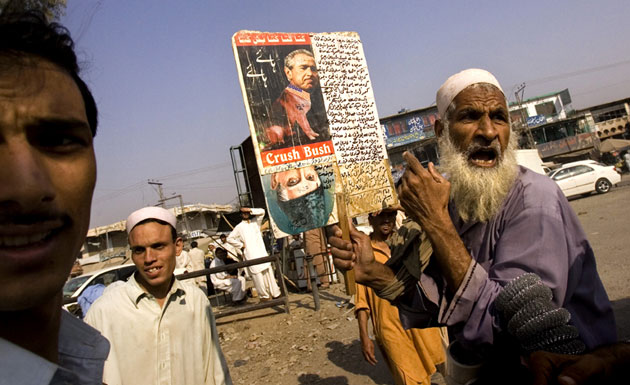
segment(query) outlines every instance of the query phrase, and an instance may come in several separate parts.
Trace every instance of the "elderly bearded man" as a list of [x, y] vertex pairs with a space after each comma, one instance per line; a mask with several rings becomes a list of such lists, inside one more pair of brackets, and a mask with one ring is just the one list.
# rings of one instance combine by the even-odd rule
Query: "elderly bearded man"
[[125, 284], [107, 288], [102, 295], [89, 309], [85, 321], [100, 331], [111, 342], [111, 352], [106, 362], [103, 380], [107, 385], [128, 384], [210, 384], [215, 385], [232, 383], [221, 350], [211, 306], [204, 292], [192, 283], [179, 281], [174, 276], [176, 252], [182, 250], [183, 242], [176, 234], [176, 219], [172, 212], [159, 207], [146, 207], [132, 213], [128, 218], [126, 224], [132, 257], [137, 271]]
[[[615, 324], [611, 306], [597, 272], [593, 253], [577, 217], [556, 184], [548, 178], [517, 165], [514, 157], [515, 139], [511, 132], [506, 99], [497, 80], [486, 71], [471, 68], [450, 77], [437, 93], [437, 106], [440, 117], [435, 126], [441, 158], [441, 170], [449, 179], [444, 178], [431, 163], [426, 171], [411, 154], [404, 154], [409, 168], [403, 177], [399, 196], [407, 214], [421, 225], [433, 250], [431, 261], [422, 274], [401, 269], [396, 272], [375, 262], [367, 239], [353, 229], [354, 252], [350, 244], [341, 240], [339, 230], [334, 228], [336, 236], [329, 238], [337, 266], [345, 269], [355, 267], [357, 282], [364, 283], [399, 303], [401, 320], [406, 327], [428, 327], [436, 324], [447, 325], [459, 345], [474, 351], [480, 360], [502, 360], [518, 366], [519, 354], [543, 348], [574, 352], [616, 341]], [[547, 335], [543, 329], [536, 329], [535, 333], [524, 336], [507, 327], [518, 310], [524, 310], [520, 317], [527, 320], [541, 314], [562, 313], [559, 323], [566, 323], [570, 314], [569, 325], [557, 325], [562, 335]], [[531, 301], [532, 309], [516, 304], [508, 312], [498, 298], [513, 299], [523, 283], [529, 296], [529, 284], [540, 296]], [[498, 364], [491, 371], [495, 376], [510, 366]], [[526, 273], [535, 273], [533, 277], [521, 277]], [[519, 376], [512, 371], [512, 378]]]

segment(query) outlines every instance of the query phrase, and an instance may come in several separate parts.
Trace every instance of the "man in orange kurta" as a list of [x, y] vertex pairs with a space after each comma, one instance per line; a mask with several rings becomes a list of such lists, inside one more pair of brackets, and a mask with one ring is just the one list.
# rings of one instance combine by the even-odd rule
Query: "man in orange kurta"
[[[430, 377], [436, 370], [436, 366], [445, 362], [445, 354], [441, 340], [439, 328], [417, 329], [404, 330], [399, 319], [398, 309], [386, 300], [380, 298], [368, 287], [357, 283], [355, 314], [359, 322], [359, 329], [363, 356], [367, 362], [373, 365], [377, 363], [374, 352], [374, 344], [368, 335], [368, 318], [372, 318], [372, 324], [376, 340], [397, 385], [406, 384], [431, 384]], [[390, 257], [390, 250], [385, 241], [395, 229], [396, 210], [384, 210], [376, 215], [371, 214], [369, 220], [372, 227], [371, 241], [376, 261], [384, 264]]]

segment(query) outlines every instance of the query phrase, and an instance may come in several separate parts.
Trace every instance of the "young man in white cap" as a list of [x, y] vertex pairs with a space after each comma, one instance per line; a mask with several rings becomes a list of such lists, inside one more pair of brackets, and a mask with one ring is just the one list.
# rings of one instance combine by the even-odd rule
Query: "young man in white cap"
[[133, 262], [138, 270], [125, 284], [107, 289], [91, 307], [86, 316], [85, 321], [99, 330], [111, 342], [111, 352], [105, 364], [103, 381], [109, 385], [123, 384], [232, 384], [220, 347], [214, 319], [209, 302], [204, 293], [191, 282], [180, 282], [173, 275], [176, 253], [181, 250], [183, 243], [176, 233], [176, 219], [172, 212], [159, 207], [147, 207], [134, 212], [128, 217], [126, 225]]
[[[396, 277], [391, 269], [373, 263], [372, 249], [366, 246], [352, 252], [349, 244], [336, 236], [329, 238], [337, 266], [341, 268], [356, 268], [356, 281], [386, 292], [400, 303], [401, 319], [406, 327], [425, 327], [437, 324], [447, 325], [458, 343], [472, 350], [487, 362], [493, 359], [518, 365], [519, 353], [539, 349], [572, 352], [616, 341], [615, 322], [609, 300], [596, 270], [594, 255], [578, 219], [562, 193], [553, 181], [516, 164], [514, 154], [516, 139], [510, 128], [509, 112], [505, 96], [496, 78], [489, 71], [470, 69], [451, 76], [438, 91], [436, 99], [440, 118], [435, 125], [441, 159], [440, 173], [431, 162], [427, 171], [410, 153], [403, 154], [408, 164], [399, 193], [406, 213], [422, 226], [433, 249], [432, 261], [423, 273], [399, 270]], [[535, 301], [543, 307], [521, 314], [523, 320], [533, 319], [542, 312], [566, 312], [571, 318], [562, 316], [558, 325], [530, 333], [507, 328], [513, 312], [500, 310], [498, 298], [505, 286], [530, 282], [518, 279], [526, 273], [533, 273], [539, 276], [534, 292], [542, 295]], [[514, 366], [498, 364], [492, 372], [498, 373]], [[353, 232], [356, 243], [367, 243], [357, 232]], [[506, 291], [502, 298], [510, 297], [511, 291]]]

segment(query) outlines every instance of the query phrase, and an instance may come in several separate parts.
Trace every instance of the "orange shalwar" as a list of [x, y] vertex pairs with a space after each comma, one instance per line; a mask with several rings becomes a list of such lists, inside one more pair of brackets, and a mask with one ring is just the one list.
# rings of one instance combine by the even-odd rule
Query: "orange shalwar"
[[[441, 340], [439, 328], [415, 329], [406, 330], [402, 327], [399, 317], [398, 309], [388, 301], [379, 297], [370, 288], [357, 283], [356, 292], [356, 305], [355, 316], [360, 309], [366, 309], [370, 316], [376, 340], [380, 348], [397, 385], [406, 384], [431, 384], [430, 377], [436, 370], [437, 365], [445, 362], [445, 354]], [[372, 242], [376, 262], [384, 263], [390, 258], [389, 248], [379, 246]]]

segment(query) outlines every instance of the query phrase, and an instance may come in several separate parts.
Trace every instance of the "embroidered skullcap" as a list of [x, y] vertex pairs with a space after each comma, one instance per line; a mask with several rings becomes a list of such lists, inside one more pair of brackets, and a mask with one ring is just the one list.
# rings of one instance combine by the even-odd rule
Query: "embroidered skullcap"
[[471, 85], [479, 83], [488, 83], [493, 85], [503, 92], [503, 91], [496, 78], [488, 71], [480, 69], [467, 69], [449, 77], [439, 89], [436, 95], [436, 102], [440, 118], [445, 118], [445, 112], [456, 96], [464, 89]]
[[135, 211], [128, 216], [126, 223], [126, 230], [128, 235], [134, 227], [139, 223], [147, 219], [155, 219], [163, 221], [169, 224], [175, 229], [177, 221], [175, 215], [170, 211], [166, 209], [159, 207], [146, 207]]

